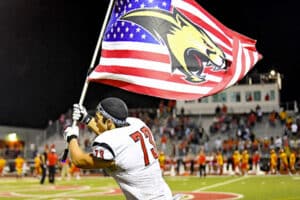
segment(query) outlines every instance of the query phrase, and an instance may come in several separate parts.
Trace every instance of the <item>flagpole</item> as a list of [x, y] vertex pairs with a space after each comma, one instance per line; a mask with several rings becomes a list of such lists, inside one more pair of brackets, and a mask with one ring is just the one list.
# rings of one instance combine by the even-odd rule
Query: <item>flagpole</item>
[[[102, 40], [109, 17], [112, 10], [114, 0], [110, 0], [109, 7], [108, 7], [104, 21], [102, 25], [101, 31], [99, 36], [95, 50], [90, 65], [87, 75], [82, 91], [79, 102], [79, 105], [82, 105], [85, 97], [86, 95], [87, 90], [89, 82], [88, 79], [89, 72], [94, 68], [96, 59], [98, 54], [99, 50]], [[74, 120], [73, 125], [76, 125], [76, 121], [75, 122]]]
[[[110, 2], [104, 19], [101, 30], [99, 36], [94, 52], [89, 68], [87, 74], [84, 84], [79, 101], [79, 105], [83, 105], [84, 100], [86, 95], [89, 83], [88, 77], [91, 70], [94, 68], [96, 59], [98, 54], [99, 50], [102, 40], [107, 24], [111, 13], [114, 1], [115, 0], [110, 0]], [[68, 143], [67, 146], [64, 150], [61, 160], [64, 161], [65, 161], [68, 155]], [[77, 121], [73, 121], [72, 126], [73, 127], [75, 127], [77, 123]]]

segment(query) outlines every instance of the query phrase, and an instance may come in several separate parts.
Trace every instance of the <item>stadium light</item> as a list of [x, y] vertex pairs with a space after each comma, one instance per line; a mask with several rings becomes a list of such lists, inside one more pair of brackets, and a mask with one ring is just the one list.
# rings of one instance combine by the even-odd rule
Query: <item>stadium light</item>
[[18, 141], [18, 138], [16, 133], [9, 133], [7, 136], [7, 140], [10, 142], [14, 142]]
[[270, 74], [273, 78], [276, 74], [276, 71], [275, 70], [271, 70], [270, 73]]

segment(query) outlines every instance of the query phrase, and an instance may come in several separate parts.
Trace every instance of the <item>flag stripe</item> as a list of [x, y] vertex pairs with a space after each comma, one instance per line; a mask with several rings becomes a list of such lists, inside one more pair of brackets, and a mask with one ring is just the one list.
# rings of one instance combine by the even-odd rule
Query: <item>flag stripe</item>
[[169, 55], [162, 54], [150, 52], [141, 51], [133, 50], [105, 50], [105, 48], [102, 52], [102, 57], [105, 58], [113, 58], [124, 59], [122, 58], [129, 59], [135, 59], [140, 60], [146, 57], [149, 58], [146, 60], [150, 60], [153, 62], [157, 62], [168, 63], [168, 67], [170, 62]]
[[167, 47], [166, 47], [162, 45], [141, 42], [137, 42], [115, 41], [113, 42], [103, 41], [102, 46], [103, 49], [112, 50], [127, 50], [129, 49], [133, 51], [137, 50], [140, 51], [145, 51], [162, 54], [169, 55], [169, 51], [168, 51]]
[[92, 74], [89, 78], [94, 80], [101, 79], [105, 79], [108, 77], [112, 80], [120, 80], [118, 81], [126, 80], [126, 82], [141, 86], [143, 86], [155, 89], [159, 89], [168, 90], [172, 92], [178, 91], [178, 92], [203, 95], [208, 93], [212, 88], [203, 86], [194, 85], [171, 82], [163, 80], [159, 80], [155, 78], [149, 78], [145, 77], [128, 75], [124, 74], [119, 74], [102, 72], [100, 73], [96, 73]]
[[[146, 69], [171, 73], [170, 66], [169, 55], [158, 53], [155, 52], [164, 52], [159, 45], [151, 45], [151, 48], [155, 49], [154, 52], [145, 51], [139, 47], [144, 45], [141, 43], [135, 43], [135, 45], [130, 45], [137, 50], [133, 51], [129, 51], [125, 49], [126, 45], [118, 44], [118, 48], [115, 50], [111, 50], [111, 46], [114, 44], [110, 42], [103, 42], [104, 46], [110, 50], [102, 49], [102, 57], [100, 61], [100, 65], [104, 66], [108, 66], [112, 65], [113, 66], [134, 67], [138, 69]], [[207, 75], [206, 76], [207, 80], [217, 82], [221, 82], [222, 78], [221, 77], [224, 72], [215, 72], [214, 75], [209, 74], [211, 70], [210, 68], [205, 68], [203, 73]], [[176, 70], [172, 74], [183, 74]], [[144, 56], [138, 56], [142, 54]], [[142, 59], [143, 57], [148, 59]], [[117, 53], [113, 53], [116, 51]], [[150, 60], [147, 58], [151, 58]]]
[[[105, 72], [113, 74], [121, 74], [133, 76], [137, 76], [142, 77], [156, 79], [154, 78], [160, 77], [160, 79], [165, 80], [169, 82], [184, 84], [189, 85], [190, 83], [185, 80], [184, 81], [184, 76], [180, 73], [174, 73], [171, 77], [169, 72], [157, 71], [152, 70], [143, 68], [144, 69], [140, 69], [133, 67], [116, 66], [118, 65], [114, 66], [106, 67], [103, 69], [99, 70], [99, 68], [94, 71], [95, 73], [99, 72], [100, 74]], [[206, 86], [208, 87], [212, 87], [216, 84], [222, 81], [221, 77], [211, 76], [207, 79]], [[200, 85], [201, 83], [197, 84], [193, 84], [196, 85]]]
[[112, 86], [120, 88], [124, 90], [130, 91], [130, 92], [134, 91], [136, 93], [143, 94], [143, 95], [152, 93], [152, 97], [153, 96], [161, 98], [166, 98], [166, 96], [170, 97], [167, 99], [182, 100], [189, 100], [198, 99], [199, 97], [206, 96], [201, 94], [188, 93], [184, 92], [172, 91], [172, 94], [174, 95], [170, 95], [170, 91], [168, 90], [158, 89], [160, 88], [153, 90], [154, 89], [147, 87], [149, 86], [141, 86], [132, 84], [128, 84], [128, 82], [118, 80], [108, 79], [98, 79], [93, 81], [95, 81], [95, 82]]
[[[121, 55], [120, 58], [116, 57], [109, 57], [114, 55], [109, 53], [104, 50], [103, 49], [102, 54], [102, 55], [109, 56], [107, 57], [102, 57], [100, 63], [101, 66], [120, 67], [134, 67], [136, 71], [137, 70], [144, 70], [144, 73], [139, 73], [142, 75], [147, 76], [147, 73], [151, 73], [151, 71], [155, 72], [156, 71], [168, 73], [164, 75], [166, 76], [159, 75], [161, 76], [156, 76], [161, 78], [163, 77], [166, 78], [169, 77], [170, 80], [170, 75], [171, 72], [169, 63], [160, 62], [159, 58], [158, 60], [159, 55], [156, 59], [157, 61], [148, 60], [144, 59], [124, 58], [123, 59]], [[206, 79], [209, 81], [217, 82], [221, 82], [224, 72], [214, 72], [214, 76], [210, 74], [211, 68], [205, 68], [204, 71], [204, 75], [206, 75]], [[173, 74], [171, 77], [178, 77], [176, 78], [182, 77], [182, 75], [182, 73], [177, 70], [176, 70], [171, 74]], [[96, 67], [95, 71], [104, 71], [107, 69], [97, 68]], [[140, 52], [145, 56], [147, 56], [145, 52]], [[120, 53], [117, 55], [123, 54], [122, 52], [118, 51]], [[139, 54], [139, 51], [134, 53]], [[127, 71], [122, 71], [123, 74]], [[181, 75], [181, 76], [175, 76], [177, 75]], [[130, 56], [127, 57], [131, 57], [131, 54]], [[119, 67], [118, 70], [120, 69]]]

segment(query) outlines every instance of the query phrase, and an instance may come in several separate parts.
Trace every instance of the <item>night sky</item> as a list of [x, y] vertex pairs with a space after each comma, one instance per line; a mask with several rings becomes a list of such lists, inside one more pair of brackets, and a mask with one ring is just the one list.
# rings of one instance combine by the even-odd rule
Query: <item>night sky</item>
[[[49, 119], [54, 120], [58, 118], [60, 114], [66, 112], [75, 103], [79, 101], [83, 85], [95, 48], [109, 1], [105, 0], [74, 1], [60, 0], [2, 0], [0, 4], [0, 87], [1, 94], [0, 101], [0, 124], [3, 125], [36, 128], [46, 128]], [[297, 91], [293, 91], [298, 85], [296, 72], [300, 59], [299, 39], [300, 25], [299, 21], [300, 15], [298, 10], [297, 1], [288, 0], [284, 1], [267, 1], [257, 0], [247, 1], [229, 0], [225, 1], [209, 0], [199, 0], [198, 2], [210, 13], [226, 26], [240, 33], [257, 40], [257, 49], [263, 55], [263, 59], [257, 63], [254, 69], [260, 72], [266, 72], [274, 69], [283, 74], [283, 87], [281, 100], [284, 102], [296, 100], [300, 101], [300, 96]], [[94, 107], [101, 98], [109, 96], [123, 97], [130, 107], [142, 106], [142, 107], [158, 105], [159, 99], [127, 92], [116, 88], [94, 83], [90, 83], [84, 103], [88, 109]]]

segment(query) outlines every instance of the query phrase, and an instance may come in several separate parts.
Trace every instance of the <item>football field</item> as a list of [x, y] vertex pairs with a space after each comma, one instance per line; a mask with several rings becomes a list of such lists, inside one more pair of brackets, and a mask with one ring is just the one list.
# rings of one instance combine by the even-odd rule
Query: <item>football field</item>
[[[269, 176], [209, 176], [205, 178], [201, 178], [194, 176], [189, 176], [165, 177], [174, 194], [185, 194], [183, 199], [204, 200], [231, 200], [235, 199], [252, 200], [300, 200], [300, 176], [290, 176], [286, 175], [282, 176]], [[99, 199], [104, 200], [123, 200], [125, 199], [117, 185], [111, 177], [83, 177], [79, 180], [74, 179], [62, 181], [57, 179], [54, 185], [50, 184], [46, 181], [44, 185], [39, 185], [39, 180], [35, 178], [27, 177], [21, 179], [0, 177], [0, 199], [5, 199], [9, 200], [20, 199], [32, 200], [39, 199], [70, 200], [82, 199], [87, 200]]]

